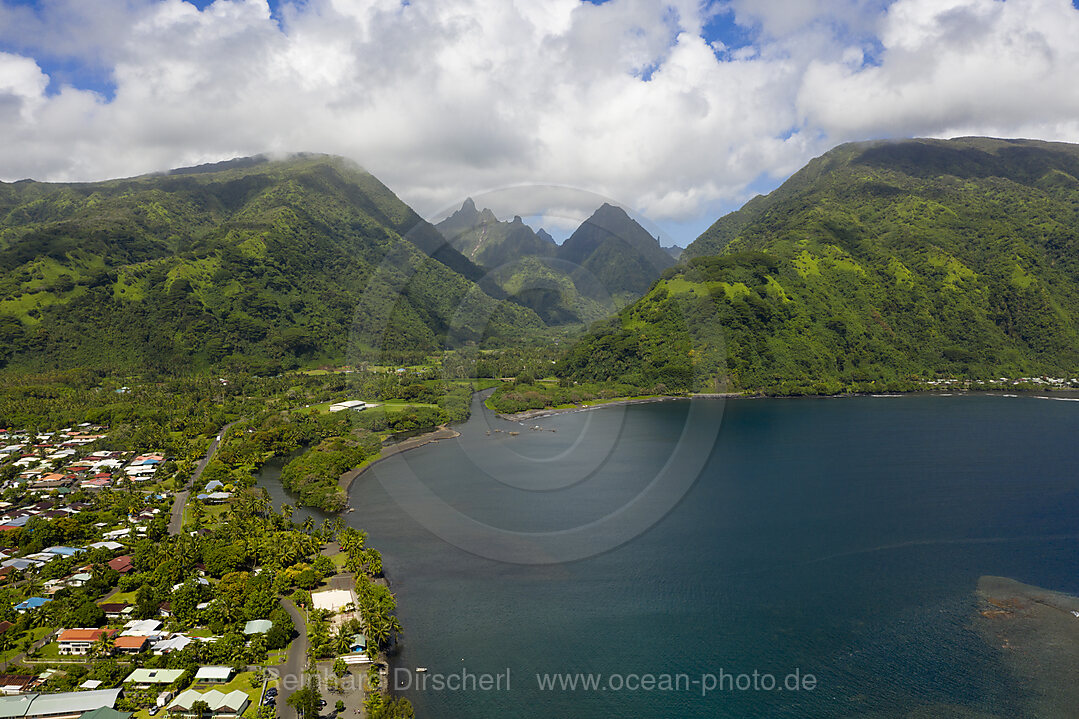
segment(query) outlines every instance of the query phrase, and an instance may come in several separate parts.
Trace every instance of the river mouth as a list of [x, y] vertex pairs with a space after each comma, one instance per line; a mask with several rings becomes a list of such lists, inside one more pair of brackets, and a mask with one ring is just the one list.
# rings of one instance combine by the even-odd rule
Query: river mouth
[[331, 520], [339, 515], [312, 507], [298, 506], [298, 497], [284, 488], [281, 478], [282, 470], [286, 464], [307, 451], [307, 447], [302, 447], [282, 456], [275, 456], [266, 461], [255, 475], [255, 487], [266, 490], [274, 507], [278, 512], [286, 503], [292, 507], [292, 521], [302, 523], [309, 518], [319, 525], [324, 521]]
[[[663, 519], [622, 545], [575, 562], [532, 565], [509, 563], [461, 549], [415, 517], [391, 490], [406, 471], [447, 504], [487, 526], [524, 532], [556, 531], [604, 513], [638, 493], [679, 441], [691, 401], [607, 408], [513, 423], [480, 409], [459, 429], [461, 437], [411, 451], [373, 466], [352, 485], [347, 523], [367, 530], [391, 574], [405, 633], [394, 665], [407, 672], [423, 666], [429, 675], [511, 673], [512, 690], [481, 691], [399, 687], [423, 715], [468, 717], [618, 715], [641, 717], [1006, 717], [1027, 715], [1025, 684], [974, 627], [979, 577], [1001, 576], [1077, 594], [1079, 490], [1067, 449], [1079, 426], [1076, 403], [972, 395], [949, 397], [916, 395], [896, 398], [778, 399], [727, 403], [709, 461], [683, 499]], [[681, 675], [698, 680], [718, 673], [815, 676], [815, 689], [783, 692], [674, 690], [543, 690], [536, 676], [564, 673], [610, 676]], [[620, 427], [603, 460], [587, 464], [589, 441], [565, 454], [583, 433], [609, 422]], [[555, 490], [542, 484], [590, 468], [583, 480]], [[537, 477], [499, 475], [498, 457]]]

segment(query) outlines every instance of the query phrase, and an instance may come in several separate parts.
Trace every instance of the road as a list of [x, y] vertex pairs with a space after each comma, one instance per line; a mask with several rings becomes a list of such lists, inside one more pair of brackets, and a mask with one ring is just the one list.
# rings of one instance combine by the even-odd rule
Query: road
[[168, 529], [169, 534], [178, 535], [183, 525], [183, 514], [191, 489], [198, 480], [216, 451], [225, 432], [238, 422], [234, 421], [223, 427], [211, 442], [206, 454], [198, 463], [186, 489], [176, 493], [172, 508]]
[[294, 691], [300, 687], [304, 670], [307, 662], [308, 644], [306, 625], [304, 613], [288, 599], [282, 599], [281, 604], [290, 615], [298, 635], [289, 647], [286, 662], [280, 669], [279, 691], [277, 707], [279, 719], [299, 719], [296, 710], [287, 704], [287, 698]]
[[[58, 633], [58, 631], [50, 631], [31, 645], [33, 650], [39, 650], [52, 640]], [[1, 669], [5, 671], [12, 665], [18, 666], [26, 657], [26, 652], [20, 652], [3, 663]]]

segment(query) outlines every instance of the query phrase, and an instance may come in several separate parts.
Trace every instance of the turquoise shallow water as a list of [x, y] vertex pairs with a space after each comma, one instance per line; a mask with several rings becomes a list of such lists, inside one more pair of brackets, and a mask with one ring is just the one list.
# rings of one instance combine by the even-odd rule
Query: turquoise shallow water
[[[428, 689], [403, 691], [426, 717], [630, 716], [635, 717], [896, 717], [949, 705], [1021, 717], [1026, 688], [1007, 675], [996, 651], [970, 629], [977, 577], [992, 574], [1079, 594], [1079, 491], [1074, 448], [1079, 422], [1079, 403], [985, 396], [878, 398], [667, 402], [554, 416], [519, 426], [490, 417], [479, 406], [458, 439], [427, 446], [380, 463], [352, 486], [349, 522], [370, 531], [372, 545], [383, 551], [406, 631], [395, 663], [402, 668], [427, 667]], [[802, 678], [797, 691], [702, 690], [704, 684], [758, 671], [784, 681], [795, 672]], [[434, 690], [434, 675], [504, 674], [509, 669], [510, 690]], [[595, 673], [600, 684], [595, 690], [542, 690], [536, 674]], [[649, 486], [674, 454], [687, 467], [698, 457], [704, 467], [686, 483], [666, 478], [666, 489]], [[556, 564], [515, 564], [489, 558], [509, 553], [527, 562], [556, 560], [576, 542], [587, 558]], [[681, 499], [646, 530], [650, 504], [662, 509]], [[591, 523], [596, 529], [576, 537], [575, 528]], [[816, 679], [812, 691], [803, 686], [806, 673]], [[666, 675], [676, 687], [661, 690]]]

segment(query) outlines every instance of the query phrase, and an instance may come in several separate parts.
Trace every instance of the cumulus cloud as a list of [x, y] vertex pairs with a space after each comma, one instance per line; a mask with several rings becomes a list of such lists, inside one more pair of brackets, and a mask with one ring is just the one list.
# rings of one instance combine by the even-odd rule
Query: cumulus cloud
[[[262, 152], [319, 151], [347, 155], [374, 173], [421, 212], [431, 213], [488, 190], [517, 185], [567, 185], [609, 196], [657, 220], [705, 221], [745, 199], [748, 187], [777, 181], [838, 141], [879, 137], [986, 133], [1079, 140], [1079, 91], [1069, 76], [1079, 64], [1079, 12], [1066, 0], [860, 0], [787, 2], [782, 0], [615, 0], [599, 5], [573, 0], [291, 0], [272, 13], [265, 0], [218, 0], [202, 9], [181, 0], [101, 0], [93, 5], [77, 0], [41, 0], [35, 9], [0, 0], [0, 177], [89, 181]], [[107, 95], [50, 78], [42, 70], [58, 57], [100, 68], [113, 87]], [[736, 23], [753, 42], [731, 49], [707, 36], [715, 22]]]
[[880, 39], [883, 49], [879, 65], [853, 68], [839, 63], [813, 62], [807, 68], [797, 102], [807, 126], [819, 126], [838, 136], [879, 136], [989, 134], [1079, 141], [1079, 85], [1075, 81], [1075, 70], [1079, 65], [1079, 13], [1068, 0], [899, 0], [888, 9], [881, 26]]

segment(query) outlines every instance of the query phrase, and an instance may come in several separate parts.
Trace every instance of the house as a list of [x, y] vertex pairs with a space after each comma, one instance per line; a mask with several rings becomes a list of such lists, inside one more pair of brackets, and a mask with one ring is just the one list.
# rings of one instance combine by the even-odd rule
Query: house
[[38, 563], [39, 565], [43, 565], [59, 557], [57, 555], [46, 552], [39, 552], [37, 553], [29, 554], [24, 557], [24, 559], [31, 560]]
[[262, 619], [264, 620], [251, 620], [247, 622], [244, 627], [243, 632], [246, 635], [263, 634], [269, 631], [272, 627], [272, 622], [269, 620]]
[[4, 696], [0, 697], [0, 717], [18, 719], [25, 717], [30, 705], [37, 695], [24, 693], [11, 696]]
[[[104, 708], [111, 711], [120, 695], [121, 688], [89, 691], [65, 692], [53, 694], [28, 694], [0, 697], [0, 717], [7, 719], [79, 719], [83, 716], [91, 716], [91, 712]], [[100, 717], [96, 719], [119, 719], [119, 717]]]
[[134, 570], [133, 561], [131, 555], [122, 555], [111, 560], [107, 563], [110, 568], [121, 574], [127, 574]]
[[5, 567], [10, 567], [14, 570], [20, 571], [24, 571], [42, 566], [42, 563], [26, 558], [14, 558], [0, 563], [0, 566]]
[[31, 597], [16, 605], [15, 606], [16, 611], [20, 613], [24, 613], [29, 610], [36, 609], [51, 601], [51, 598], [35, 597]]
[[124, 626], [121, 636], [139, 636], [156, 638], [161, 634], [159, 630], [162, 624], [159, 620], [151, 619], [133, 620], [127, 622]]
[[104, 603], [99, 605], [102, 610], [105, 614], [106, 618], [110, 620], [115, 620], [120, 618], [130, 609], [132, 605], [125, 603], [113, 603]]
[[64, 629], [57, 637], [58, 650], [60, 654], [77, 655], [85, 655], [89, 653], [94, 644], [104, 636], [111, 636], [115, 635], [115, 630], [87, 628]]
[[[194, 581], [199, 585], [205, 586], [209, 586], [210, 582], [204, 577], [196, 577]], [[179, 590], [184, 587], [185, 583], [181, 582], [176, 584], [172, 586], [171, 591], [175, 592]]]
[[130, 719], [132, 713], [128, 712], [122, 712], [109, 707], [100, 707], [82, 714], [82, 719]]
[[169, 638], [153, 643], [152, 650], [155, 655], [161, 655], [176, 651], [181, 651], [194, 641], [188, 636], [180, 634], [176, 634]]
[[139, 668], [131, 672], [124, 680], [125, 684], [132, 683], [141, 688], [148, 688], [153, 685], [170, 685], [179, 679], [183, 674], [185, 670], [181, 669], [161, 669]]
[[138, 635], [121, 635], [115, 639], [114, 644], [115, 650], [127, 654], [137, 654], [145, 650], [149, 647], [149, 637]]
[[194, 680], [195, 682], [224, 684], [228, 682], [232, 675], [232, 671], [231, 667], [225, 666], [206, 666], [198, 668]]
[[81, 572], [73, 575], [66, 581], [66, 585], [72, 587], [81, 587], [83, 586], [92, 579], [92, 574], [85, 572]]
[[349, 400], [331, 404], [328, 409], [330, 413], [334, 413], [347, 410], [356, 411], [363, 411], [367, 406], [365, 402], [360, 400]]
[[192, 708], [195, 702], [201, 701], [206, 703], [214, 719], [239, 719], [250, 703], [250, 699], [246, 693], [239, 690], [235, 690], [226, 694], [216, 690], [212, 690], [202, 693], [189, 689], [181, 693], [166, 709], [170, 717], [185, 717], [189, 719], [194, 719], [195, 714]]
[[98, 542], [88, 545], [88, 549], [106, 549], [112, 551], [117, 551], [123, 548], [123, 545], [117, 542], [109, 541], [101, 541], [103, 542]]
[[66, 557], [74, 556], [84, 550], [80, 548], [76, 548], [63, 546], [54, 546], [46, 549], [45, 552]]
[[2, 674], [0, 677], [0, 695], [12, 695], [21, 694], [29, 690], [36, 678], [34, 675], [9, 674]]

